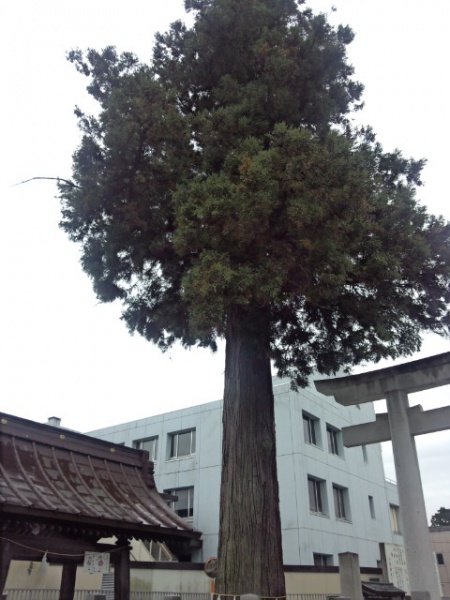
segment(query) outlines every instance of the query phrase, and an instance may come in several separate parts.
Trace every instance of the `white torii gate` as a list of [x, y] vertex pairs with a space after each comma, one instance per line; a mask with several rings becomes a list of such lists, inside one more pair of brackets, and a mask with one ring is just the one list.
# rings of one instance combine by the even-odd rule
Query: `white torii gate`
[[450, 429], [450, 406], [423, 412], [421, 406], [409, 408], [408, 394], [450, 384], [450, 352], [407, 363], [351, 376], [315, 381], [316, 390], [328, 396], [333, 395], [338, 403], [347, 406], [383, 399], [387, 401], [387, 413], [377, 415], [374, 422], [347, 427], [342, 430], [344, 446], [349, 447], [392, 440], [393, 451], [404, 529], [403, 533], [412, 600], [440, 600], [439, 584], [430, 543], [425, 504], [414, 436], [443, 430]]

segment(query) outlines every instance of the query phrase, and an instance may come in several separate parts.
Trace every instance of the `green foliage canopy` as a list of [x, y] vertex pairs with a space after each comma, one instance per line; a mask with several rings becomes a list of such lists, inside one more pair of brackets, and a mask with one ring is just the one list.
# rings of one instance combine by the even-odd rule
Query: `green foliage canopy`
[[448, 335], [449, 318], [450, 228], [442, 219], [427, 214], [415, 197], [423, 161], [406, 160], [400, 152], [384, 153], [370, 128], [357, 130], [351, 127], [347, 115], [360, 107], [362, 88], [347, 61], [346, 48], [354, 36], [348, 27], [331, 28], [324, 15], [316, 15], [294, 0], [185, 0], [186, 9], [195, 12], [191, 29], [176, 21], [166, 34], [157, 34], [152, 65], [143, 65], [129, 52], [119, 56], [113, 48], [70, 52], [69, 58], [90, 80], [88, 91], [101, 105], [98, 117], [76, 110], [84, 137], [73, 159], [73, 183], [59, 184], [63, 210], [62, 228], [83, 247], [82, 263], [101, 301], [122, 300], [126, 325], [166, 350], [177, 338], [184, 345], [216, 346], [216, 339], [224, 335], [227, 315], [234, 306], [264, 308], [270, 317], [270, 356], [279, 371], [302, 386], [313, 369], [328, 373], [353, 364], [412, 353], [419, 348], [421, 329]]
[[431, 518], [431, 527], [439, 527], [450, 526], [450, 508], [440, 507], [436, 512]]

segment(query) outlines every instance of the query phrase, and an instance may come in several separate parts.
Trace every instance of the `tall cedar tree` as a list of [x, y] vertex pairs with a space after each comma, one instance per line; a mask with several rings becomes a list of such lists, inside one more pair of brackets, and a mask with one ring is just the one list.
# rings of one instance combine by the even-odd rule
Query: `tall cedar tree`
[[191, 29], [176, 21], [167, 33], [157, 35], [151, 66], [140, 64], [132, 54], [118, 55], [114, 49], [70, 52], [69, 58], [90, 80], [87, 91], [101, 104], [98, 118], [76, 111], [84, 137], [74, 156], [72, 182], [60, 183], [64, 230], [83, 247], [82, 263], [101, 301], [122, 300], [125, 324], [165, 350], [177, 339], [186, 346], [216, 347], [216, 338], [226, 338], [219, 563], [216, 591], [227, 594], [256, 593], [277, 598], [285, 593], [281, 543], [271, 363], [295, 385], [305, 385], [311, 372], [329, 373], [365, 361], [410, 354], [419, 349], [421, 329], [449, 334], [450, 228], [442, 219], [427, 214], [414, 197], [423, 161], [405, 160], [399, 152], [384, 153], [370, 129], [354, 131], [347, 120], [350, 112], [358, 108], [363, 86], [355, 81], [345, 51], [353, 36], [349, 27], [331, 28], [323, 14], [315, 15], [295, 0], [185, 0], [185, 8], [195, 16]]

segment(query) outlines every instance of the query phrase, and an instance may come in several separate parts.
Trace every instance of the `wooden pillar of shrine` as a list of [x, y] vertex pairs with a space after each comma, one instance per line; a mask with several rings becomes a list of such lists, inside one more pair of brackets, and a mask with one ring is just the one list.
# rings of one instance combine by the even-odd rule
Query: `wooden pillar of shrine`
[[11, 544], [3, 539], [0, 546], [0, 597], [4, 590], [8, 574], [12, 551], [11, 550]]
[[77, 563], [68, 563], [63, 565], [61, 581], [60, 587], [60, 591], [59, 600], [73, 600], [74, 596], [77, 568]]
[[116, 554], [114, 566], [114, 600], [130, 600], [130, 549], [127, 538], [120, 538], [116, 544], [120, 549]]

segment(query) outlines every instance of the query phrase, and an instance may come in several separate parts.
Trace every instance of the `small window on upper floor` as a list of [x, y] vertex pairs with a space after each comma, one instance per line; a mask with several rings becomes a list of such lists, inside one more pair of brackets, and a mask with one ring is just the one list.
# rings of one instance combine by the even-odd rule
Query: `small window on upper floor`
[[302, 415], [303, 423], [304, 439], [306, 443], [317, 446], [320, 446], [320, 439], [319, 420], [313, 416], [307, 413], [303, 412]]
[[440, 565], [444, 565], [444, 557], [442, 553], [436, 553], [436, 559], [438, 564]]
[[183, 431], [170, 434], [169, 439], [170, 444], [169, 449], [169, 458], [178, 458], [188, 456], [195, 454], [196, 448], [196, 430], [193, 429]]
[[342, 457], [343, 453], [341, 435], [341, 431], [338, 429], [328, 424], [327, 423], [326, 430], [327, 434], [328, 450], [331, 454], [334, 454]]
[[325, 566], [333, 566], [333, 555], [329, 554], [313, 553], [313, 556], [314, 566], [324, 567]]
[[187, 487], [183, 488], [178, 488], [163, 490], [168, 494], [174, 496], [174, 500], [169, 500], [168, 504], [173, 511], [179, 516], [185, 519], [191, 519], [193, 516], [194, 487]]
[[337, 519], [349, 521], [350, 519], [350, 509], [348, 489], [337, 485], [333, 484], [333, 494], [335, 511], [335, 515]]
[[390, 512], [390, 516], [392, 532], [395, 534], [400, 534], [401, 536], [400, 519], [400, 510], [398, 506], [391, 504], [389, 506]]
[[321, 514], [326, 514], [326, 500], [325, 496], [326, 492], [325, 487], [325, 481], [314, 477], [308, 476], [308, 484], [309, 506], [311, 512]]
[[158, 442], [158, 436], [154, 436], [138, 440], [133, 441], [133, 447], [137, 449], [145, 450], [149, 452], [149, 459], [154, 462], [157, 460]]
[[372, 519], [375, 519], [376, 517], [375, 512], [374, 497], [369, 495], [368, 498], [370, 515]]
[[368, 456], [367, 447], [364, 443], [363, 445], [361, 445], [363, 459], [366, 464], [368, 461]]

